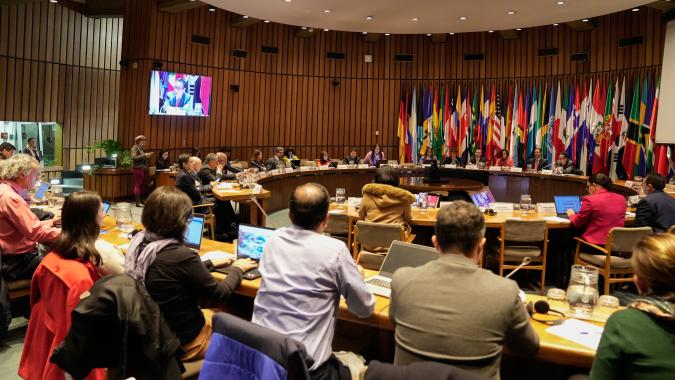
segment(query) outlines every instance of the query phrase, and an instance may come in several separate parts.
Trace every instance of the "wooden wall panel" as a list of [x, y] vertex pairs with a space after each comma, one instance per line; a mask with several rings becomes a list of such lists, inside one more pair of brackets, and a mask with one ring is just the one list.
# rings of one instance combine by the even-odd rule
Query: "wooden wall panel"
[[121, 50], [123, 20], [119, 18], [101, 19], [88, 18], [68, 8], [46, 2], [40, 2], [0, 6], [0, 84], [0, 99], [0, 120], [13, 121], [55, 121], [63, 124], [63, 159], [65, 169], [72, 169], [76, 164], [93, 161], [94, 154], [87, 153], [86, 147], [102, 139], [116, 139], [119, 90], [119, 65]]
[[[172, 158], [194, 146], [206, 152], [214, 151], [223, 146], [232, 146], [236, 157], [248, 159], [253, 149], [261, 148], [267, 157], [275, 145], [292, 146], [304, 157], [315, 157], [325, 148], [332, 157], [344, 156], [351, 147], [357, 147], [363, 154], [376, 142], [380, 142], [388, 156], [396, 156], [398, 145], [396, 131], [398, 104], [402, 86], [417, 83], [426, 85], [449, 80], [490, 82], [499, 84], [511, 80], [539, 80], [550, 77], [638, 70], [661, 66], [664, 33], [660, 11], [642, 7], [640, 12], [624, 12], [595, 18], [593, 31], [577, 32], [565, 25], [523, 29], [519, 39], [505, 40], [497, 33], [470, 33], [447, 35], [445, 43], [435, 43], [426, 35], [402, 35], [382, 36], [377, 42], [368, 42], [358, 33], [316, 31], [312, 38], [296, 38], [297, 27], [261, 22], [244, 29], [229, 26], [230, 13], [222, 10], [210, 12], [204, 7], [177, 14], [157, 12], [154, 0], [126, 0], [125, 23], [127, 27], [122, 46], [122, 55], [131, 65], [121, 72], [119, 136], [130, 147], [135, 135], [142, 133], [148, 136], [151, 149], [170, 148]], [[161, 61], [163, 70], [213, 76], [211, 117], [195, 118], [147, 115], [149, 79], [153, 61]], [[618, 48], [619, 38], [643, 35], [645, 43], [636, 47]], [[211, 40], [209, 47], [190, 42], [193, 34], [208, 36]], [[393, 54], [414, 54], [414, 61], [407, 63], [394, 62]], [[558, 56], [538, 57], [539, 48], [559, 48]], [[589, 52], [589, 61], [571, 62], [570, 53]], [[346, 54], [345, 60], [325, 59], [326, 51], [340, 51]], [[485, 53], [484, 61], [463, 61], [466, 53]], [[260, 53], [261, 44], [279, 47], [279, 55]], [[230, 54], [234, 48], [248, 51], [247, 58], [235, 58]], [[373, 55], [372, 63], [364, 63], [363, 54]], [[231, 84], [239, 84], [239, 92], [230, 91]], [[331, 84], [337, 78], [339, 85]]]

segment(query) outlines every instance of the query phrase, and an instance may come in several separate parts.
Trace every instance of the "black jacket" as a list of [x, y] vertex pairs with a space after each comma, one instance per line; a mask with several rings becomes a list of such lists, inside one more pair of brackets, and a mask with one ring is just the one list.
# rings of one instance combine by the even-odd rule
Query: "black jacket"
[[360, 163], [360, 159], [357, 155], [357, 157], [351, 157], [351, 155], [347, 155], [343, 160], [343, 164], [347, 165], [351, 164], [352, 165], [357, 165]]
[[200, 181], [204, 184], [209, 184], [214, 181], [219, 180], [231, 180], [236, 178], [236, 175], [232, 173], [228, 173], [228, 169], [224, 168], [223, 173], [219, 175], [217, 174], [216, 170], [212, 169], [206, 166], [200, 170], [198, 174]]
[[414, 363], [407, 366], [384, 363], [374, 360], [369, 363], [365, 376], [365, 380], [441, 380], [486, 380], [489, 378], [469, 372], [451, 365], [427, 361]]
[[662, 191], [654, 191], [638, 203], [634, 225], [634, 227], [640, 227], [649, 226], [656, 232], [664, 232], [671, 226], [675, 224], [675, 199], [668, 194]]
[[[198, 176], [188, 173], [185, 169], [181, 169], [178, 174], [176, 178], [176, 187], [183, 191], [189, 196], [193, 204], [198, 204], [202, 202], [202, 194], [207, 193], [211, 191], [211, 185], [203, 185]], [[200, 185], [198, 186], [194, 183], [196, 182]]]
[[89, 374], [92, 368], [115, 368], [117, 373], [115, 378], [123, 379], [134, 376], [138, 379], [181, 379], [179, 358], [182, 354], [179, 341], [161, 315], [159, 308], [142, 285], [127, 275], [106, 276], [94, 284], [89, 293], [72, 312], [72, 324], [66, 339], [56, 348], [50, 360], [77, 379], [83, 379]]
[[[539, 164], [537, 169], [535, 170], [538, 171], [538, 172], [545, 169], [549, 169], [547, 160], [545, 158], [541, 157], [539, 160]], [[532, 165], [531, 166], [534, 171], [535, 160], [537, 160], [533, 157], [528, 161], [528, 165]]]

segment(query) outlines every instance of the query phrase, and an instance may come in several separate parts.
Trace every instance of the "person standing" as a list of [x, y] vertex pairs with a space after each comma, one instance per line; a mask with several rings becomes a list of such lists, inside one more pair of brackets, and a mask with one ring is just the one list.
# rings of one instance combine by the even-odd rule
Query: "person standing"
[[147, 173], [149, 158], [152, 154], [151, 152], [145, 153], [144, 149], [147, 139], [144, 135], [138, 135], [134, 140], [135, 145], [131, 149], [131, 155], [133, 163], [133, 167], [132, 169], [134, 180], [134, 194], [137, 207], [142, 207], [141, 197], [147, 177]]
[[42, 162], [43, 158], [42, 154], [39, 150], [36, 145], [36, 139], [32, 137], [27, 139], [27, 147], [25, 148], [23, 153], [30, 155], [35, 158], [38, 162]]

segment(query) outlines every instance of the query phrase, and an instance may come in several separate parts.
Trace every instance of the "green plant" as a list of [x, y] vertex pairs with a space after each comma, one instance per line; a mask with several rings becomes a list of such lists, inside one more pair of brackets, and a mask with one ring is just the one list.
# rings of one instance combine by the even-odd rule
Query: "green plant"
[[[109, 139], [98, 142], [88, 147], [88, 152], [95, 152], [98, 148], [104, 151], [107, 157], [111, 157], [113, 154], [117, 154], [117, 166], [123, 168], [132, 167], [132, 161], [130, 151], [124, 148], [124, 146], [118, 141]], [[99, 168], [98, 164], [92, 167], [92, 172]]]

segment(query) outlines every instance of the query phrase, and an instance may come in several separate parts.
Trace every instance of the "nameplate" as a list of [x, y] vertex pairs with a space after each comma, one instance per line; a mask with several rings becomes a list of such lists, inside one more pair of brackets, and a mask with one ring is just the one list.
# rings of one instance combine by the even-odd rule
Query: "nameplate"
[[423, 164], [422, 167], [427, 168], [431, 167], [433, 165], [429, 164]]
[[490, 204], [490, 206], [494, 211], [499, 212], [513, 212], [514, 208], [514, 204], [513, 203], [501, 202], [495, 202]]
[[321, 170], [328, 170], [332, 167], [325, 165], [323, 166], [319, 166], [318, 169]]
[[447, 168], [455, 168], [458, 166], [454, 164], [447, 164], [442, 167]]
[[293, 173], [294, 169], [292, 168], [286, 168], [285, 171], [285, 173]]
[[348, 169], [350, 166], [351, 165], [343, 164], [338, 164], [337, 167], [337, 169]]
[[550, 202], [552, 203], [537, 203], [537, 212], [541, 214], [542, 213], [556, 213], [555, 203]]
[[489, 169], [489, 171], [501, 171], [502, 169], [502, 167], [500, 166], [490, 166]]
[[626, 180], [624, 186], [632, 189], [633, 188], [635, 184], [634, 181], [627, 180], [627, 182]]
[[467, 169], [474, 169], [474, 170], [478, 169], [477, 165], [469, 164], [468, 164], [464, 167]]
[[348, 205], [348, 206], [353, 207], [359, 205], [360, 205], [362, 198], [360, 197], [348, 197], [347, 201]]
[[369, 165], [367, 164], [359, 164], [358, 167], [360, 169], [368, 169], [369, 167]]
[[301, 166], [300, 169], [301, 172], [304, 172], [312, 170], [314, 168], [307, 166]]
[[553, 171], [549, 169], [544, 169], [546, 170], [542, 170], [541, 173], [542, 174], [550, 175], [553, 174]]
[[510, 170], [512, 172], [522, 172], [523, 170], [522, 168], [518, 167], [511, 167]]
[[451, 201], [441, 201], [439, 204], [439, 208], [443, 208], [442, 207], [450, 205], [453, 202]]
[[639, 203], [640, 199], [639, 195], [633, 195], [635, 196], [631, 196], [628, 198], [631, 204], [633, 205], [637, 205]]

